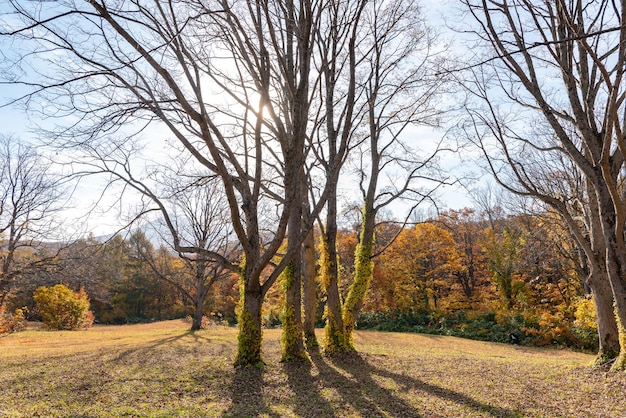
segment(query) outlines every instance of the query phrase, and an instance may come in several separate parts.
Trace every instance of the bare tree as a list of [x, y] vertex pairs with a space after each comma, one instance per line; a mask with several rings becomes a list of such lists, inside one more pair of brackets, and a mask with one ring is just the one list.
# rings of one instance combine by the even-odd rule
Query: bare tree
[[[220, 179], [228, 204], [233, 230], [242, 248], [238, 365], [255, 364], [261, 360], [261, 304], [266, 294], [282, 273], [287, 301], [283, 315], [283, 358], [304, 358], [301, 316], [301, 245], [329, 195], [335, 195], [337, 181], [352, 138], [372, 138], [373, 176], [371, 206], [385, 207], [400, 196], [425, 195], [414, 187], [416, 181], [429, 176], [423, 170], [436, 159], [437, 150], [424, 160], [387, 157], [415, 151], [399, 138], [406, 128], [425, 119], [423, 112], [441, 81], [423, 79], [431, 39], [419, 23], [420, 12], [408, 2], [286, 2], [170, 1], [57, 1], [44, 10], [25, 0], [9, 0], [13, 10], [2, 33], [21, 45], [5, 61], [10, 63], [4, 75], [29, 91], [21, 98], [31, 112], [41, 111], [44, 116], [66, 116], [71, 125], [51, 132], [50, 140], [66, 149], [79, 149], [100, 160], [99, 166], [114, 179], [121, 179], [148, 197], [153, 188], [139, 176], [132, 176], [131, 161], [125, 156], [138, 147], [138, 135], [156, 124], [165, 128], [197, 163]], [[320, 162], [325, 177], [306, 217], [304, 203], [305, 161]], [[391, 179], [384, 190], [378, 180], [381, 169], [409, 171], [403, 180]], [[363, 295], [357, 292], [351, 298], [350, 318], [354, 318]], [[276, 261], [275, 255], [287, 237], [287, 251]], [[367, 122], [370, 128], [357, 133], [360, 122]], [[367, 211], [363, 225], [368, 225], [373, 214]], [[367, 19], [359, 19], [366, 6]], [[37, 70], [46, 64], [45, 75]]]
[[45, 240], [57, 238], [52, 235], [58, 225], [54, 216], [62, 209], [65, 196], [63, 192], [62, 179], [54, 174], [50, 163], [33, 148], [23, 143], [17, 137], [1, 135], [0, 140], [0, 306], [1, 308], [13, 290], [20, 285], [19, 279], [35, 271], [43, 270], [52, 266], [56, 253], [61, 247], [54, 248], [45, 246]]
[[[488, 56], [480, 57], [482, 65], [472, 67], [465, 81], [470, 97], [479, 99], [468, 104], [470, 136], [479, 142], [493, 173], [497, 174], [500, 183], [514, 191], [541, 199], [559, 212], [585, 251], [591, 264], [595, 265], [592, 282], [597, 284], [596, 291], [611, 290], [619, 333], [623, 333], [626, 316], [626, 248], [624, 244], [626, 209], [622, 184], [624, 164], [624, 76], [626, 57], [626, 27], [622, 25], [626, 4], [617, 5], [611, 1], [550, 2], [514, 1], [499, 3], [486, 1], [463, 1], [476, 24], [475, 36], [486, 49]], [[583, 236], [585, 231], [567, 206], [576, 203], [570, 199], [581, 194], [559, 193], [559, 167], [571, 167], [578, 171], [584, 180], [577, 186], [587, 198], [577, 203], [586, 206], [589, 240]], [[622, 345], [613, 369], [620, 370], [626, 367], [626, 348]], [[603, 263], [606, 268], [597, 270]]]
[[[178, 252], [179, 256], [184, 262], [186, 274], [181, 275], [171, 269], [171, 263], [164, 264], [159, 261], [168, 259], [167, 248], [160, 248], [157, 257], [152, 253], [141, 254], [159, 278], [175, 286], [194, 306], [191, 331], [201, 329], [207, 295], [214, 283], [224, 279], [232, 274], [240, 255], [240, 249], [234, 239], [224, 195], [215, 178], [183, 174], [171, 175], [166, 173], [161, 179], [167, 185], [165, 199], [160, 199], [162, 217], [161, 222], [166, 227], [160, 237], [167, 242], [172, 242], [171, 248]], [[179, 182], [182, 178], [188, 178], [186, 185]]]
[[[242, 247], [242, 303], [237, 364], [254, 364], [260, 361], [261, 325], [261, 306], [264, 296], [293, 257], [298, 257], [302, 238], [300, 186], [308, 125], [310, 56], [320, 4], [309, 2], [266, 3], [262, 2], [233, 3], [222, 1], [143, 2], [95, 1], [80, 3], [59, 0], [43, 11], [32, 2], [12, 0], [2, 35], [9, 36], [23, 47], [5, 61], [13, 63], [4, 76], [28, 90], [22, 98], [32, 112], [42, 111], [43, 116], [67, 116], [72, 129], [66, 126], [51, 133], [50, 140], [61, 146], [85, 151], [127, 178], [130, 162], [113, 155], [120, 149], [137, 147], [137, 134], [155, 122], [165, 127], [195, 161], [220, 178], [228, 203], [233, 229]], [[294, 276], [288, 299], [293, 310], [294, 338], [287, 338], [296, 344], [286, 349], [286, 357], [303, 355], [300, 319], [299, 262], [295, 259], [289, 270]], [[264, 281], [260, 278], [272, 261], [289, 230], [289, 250]], [[267, 208], [273, 208], [271, 223], [262, 220], [268, 213]], [[50, 105], [37, 108], [37, 98]], [[44, 75], [37, 70], [42, 64], [48, 69]], [[268, 223], [272, 230], [262, 231]]]
[[352, 349], [352, 333], [373, 274], [374, 236], [378, 214], [394, 202], [403, 200], [410, 205], [405, 223], [418, 205], [433, 200], [433, 192], [446, 181], [436, 167], [437, 159], [445, 149], [440, 142], [428, 141], [428, 146], [435, 146], [427, 151], [411, 144], [408, 131], [411, 126], [435, 124], [440, 112], [432, 106], [446, 78], [434, 76], [435, 59], [433, 32], [425, 25], [419, 7], [414, 3], [399, 1], [369, 3], [365, 24], [367, 31], [366, 37], [360, 44], [365, 53], [359, 61], [362, 65], [356, 70], [362, 73], [362, 116], [367, 125], [358, 171], [360, 188], [363, 201], [359, 237], [355, 257], [354, 278], [342, 308], [342, 317], [345, 334], [344, 340], [348, 349]]

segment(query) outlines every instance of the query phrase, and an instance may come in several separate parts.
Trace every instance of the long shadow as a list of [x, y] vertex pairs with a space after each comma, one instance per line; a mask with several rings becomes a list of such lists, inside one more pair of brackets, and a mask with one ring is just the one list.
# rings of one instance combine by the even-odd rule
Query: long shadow
[[[320, 371], [320, 376], [323, 386], [332, 386], [341, 396], [345, 404], [349, 404], [364, 417], [381, 417], [385, 416], [402, 417], [413, 417], [418, 418], [422, 416], [415, 408], [389, 390], [382, 387], [367, 374], [371, 369], [369, 365], [346, 365], [355, 362], [362, 362], [358, 356], [340, 356], [324, 357], [318, 351], [310, 353], [313, 362]], [[354, 379], [349, 378], [330, 365], [330, 364], [351, 374]], [[363, 371], [355, 372], [361, 366], [363, 367]]]
[[181, 334], [156, 340], [149, 344], [143, 345], [138, 346], [133, 348], [129, 348], [121, 352], [114, 360], [122, 360], [130, 355], [135, 354], [143, 354], [160, 347], [165, 345], [174, 343], [183, 339], [187, 337], [192, 337], [195, 343], [200, 343], [202, 339], [210, 343], [211, 339], [206, 337], [200, 336], [193, 331], [188, 330]]
[[294, 409], [298, 417], [335, 417], [333, 405], [327, 399], [322, 396], [320, 392], [322, 381], [320, 380], [321, 374], [314, 376], [312, 372], [312, 364], [308, 361], [297, 361], [291, 362], [283, 363], [283, 369], [287, 376], [289, 388], [295, 393], [295, 401]]
[[374, 366], [358, 354], [334, 358], [330, 360], [335, 366], [344, 370], [354, 377], [363, 386], [376, 391], [372, 396], [376, 397], [379, 408], [394, 416], [419, 416], [416, 410], [405, 403], [387, 389], [383, 388], [372, 378], [376, 375], [394, 380], [403, 390], [416, 390], [428, 393], [433, 396], [453, 402], [461, 406], [468, 407], [478, 412], [496, 417], [512, 417], [519, 416], [519, 411], [498, 407], [484, 403], [458, 392], [425, 382], [410, 376], [393, 372]]
[[244, 417], [257, 417], [262, 415], [273, 417], [279, 417], [279, 415], [273, 412], [263, 404], [263, 372], [262, 368], [251, 366], [236, 369], [234, 378], [230, 388], [231, 394], [231, 404], [228, 410], [223, 413], [222, 417], [231, 417], [235, 418]]

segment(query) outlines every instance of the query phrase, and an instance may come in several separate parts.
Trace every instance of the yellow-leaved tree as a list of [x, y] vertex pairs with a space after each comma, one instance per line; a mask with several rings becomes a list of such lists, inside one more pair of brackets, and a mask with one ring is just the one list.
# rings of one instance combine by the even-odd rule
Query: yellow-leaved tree
[[379, 262], [379, 270], [372, 285], [372, 294], [386, 295], [378, 300], [384, 305], [375, 308], [399, 312], [423, 312], [438, 309], [441, 298], [445, 297], [454, 278], [454, 274], [462, 269], [461, 256], [455, 244], [452, 234], [438, 225], [431, 223], [417, 224], [414, 228], [403, 230], [394, 243], [386, 252], [381, 255]]

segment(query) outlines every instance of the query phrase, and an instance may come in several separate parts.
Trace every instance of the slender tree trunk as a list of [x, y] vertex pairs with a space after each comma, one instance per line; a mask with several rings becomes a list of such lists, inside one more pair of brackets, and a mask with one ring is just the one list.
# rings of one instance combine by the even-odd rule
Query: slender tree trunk
[[[288, 252], [294, 251], [292, 260], [287, 266], [282, 274], [282, 284], [285, 294], [285, 303], [281, 318], [282, 324], [282, 362], [307, 358], [304, 346], [302, 323], [302, 265], [301, 248], [294, 248], [294, 246], [301, 247], [300, 236], [302, 229], [302, 206], [300, 193], [295, 192], [286, 196], [296, 199], [291, 203], [288, 231]], [[300, 178], [290, 180], [297, 182], [293, 190], [300, 190]], [[291, 189], [288, 184], [287, 189]]]
[[355, 251], [355, 266], [354, 279], [347, 296], [343, 308], [343, 317], [345, 332], [346, 344], [352, 349], [354, 349], [353, 338], [353, 332], [356, 324], [357, 318], [370, 285], [373, 274], [373, 263], [372, 258], [374, 241], [375, 219], [375, 213], [366, 207], [363, 212], [363, 221], [360, 235], [360, 239]]
[[310, 348], [319, 346], [317, 340], [315, 333], [315, 329], [317, 306], [316, 260], [315, 253], [315, 235], [312, 227], [307, 233], [303, 246], [303, 306], [304, 312], [303, 327], [306, 346]]
[[191, 331], [196, 331], [202, 329], [202, 325], [204, 302], [206, 297], [207, 291], [205, 287], [206, 265], [202, 260], [196, 264], [195, 277], [196, 280], [194, 304], [194, 314], [192, 320], [192, 324]]
[[[315, 229], [311, 226], [306, 233], [302, 250], [302, 257], [303, 269], [302, 274], [303, 322], [303, 327], [305, 343], [308, 348], [317, 347], [318, 343], [315, 333], [317, 306], [317, 263], [315, 251]], [[309, 221], [311, 209], [309, 201], [307, 197], [308, 193], [308, 184], [307, 177], [303, 175], [301, 181], [301, 192], [303, 204], [303, 228], [310, 227], [304, 223]]]

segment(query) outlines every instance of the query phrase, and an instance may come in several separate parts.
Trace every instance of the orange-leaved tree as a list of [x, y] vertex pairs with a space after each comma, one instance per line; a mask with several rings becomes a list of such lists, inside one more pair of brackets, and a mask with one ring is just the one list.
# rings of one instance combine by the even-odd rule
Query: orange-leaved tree
[[437, 309], [441, 298], [446, 296], [456, 273], [462, 269], [461, 257], [451, 233], [443, 228], [432, 223], [417, 224], [414, 228], [403, 230], [394, 243], [387, 251], [381, 255], [378, 266], [379, 270], [375, 276], [375, 280], [372, 284], [372, 294], [385, 295], [379, 302], [384, 305], [377, 308], [399, 312], [412, 312], [429, 311]]

